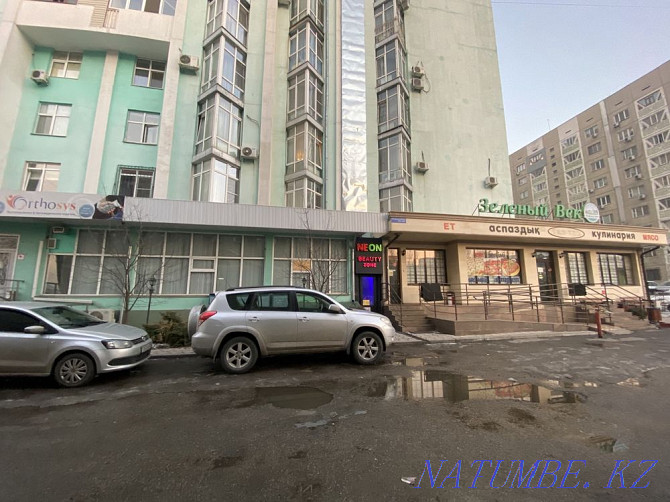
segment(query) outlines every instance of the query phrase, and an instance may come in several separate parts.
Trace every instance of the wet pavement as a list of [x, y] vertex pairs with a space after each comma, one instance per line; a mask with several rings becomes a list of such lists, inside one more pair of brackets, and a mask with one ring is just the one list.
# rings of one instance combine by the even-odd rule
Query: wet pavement
[[[264, 360], [250, 374], [231, 376], [219, 372], [209, 360], [192, 357], [154, 359], [132, 371], [98, 377], [89, 388], [60, 390], [42, 378], [0, 378], [0, 501], [64, 500], [426, 500], [666, 500], [670, 498], [670, 472], [665, 455], [669, 445], [670, 329], [602, 339], [588, 337], [467, 343], [437, 343], [396, 345], [381, 365], [358, 367], [342, 354], [277, 357]], [[637, 477], [658, 460], [636, 485]], [[526, 462], [518, 477], [519, 460]]]

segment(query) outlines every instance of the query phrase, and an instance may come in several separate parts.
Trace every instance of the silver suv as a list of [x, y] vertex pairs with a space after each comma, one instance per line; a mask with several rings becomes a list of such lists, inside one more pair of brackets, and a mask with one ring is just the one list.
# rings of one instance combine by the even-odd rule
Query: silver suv
[[218, 293], [206, 310], [194, 308], [189, 319], [189, 332], [192, 336], [191, 345], [196, 354], [217, 360], [224, 371], [231, 373], [244, 373], [253, 368], [259, 356], [287, 353], [346, 351], [360, 364], [373, 364], [380, 360], [388, 346], [392, 342], [395, 331], [388, 317], [367, 311], [348, 309], [321, 292], [297, 287], [257, 287], [253, 288], [238, 288]]

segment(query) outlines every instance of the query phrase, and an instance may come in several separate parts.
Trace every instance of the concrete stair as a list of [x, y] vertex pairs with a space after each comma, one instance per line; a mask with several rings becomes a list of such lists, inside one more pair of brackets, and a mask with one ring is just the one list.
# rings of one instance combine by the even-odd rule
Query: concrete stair
[[[611, 319], [612, 325], [632, 331], [646, 330], [653, 327], [646, 318], [642, 319], [620, 308], [612, 309]], [[603, 329], [607, 330], [607, 324], [605, 324]]]
[[434, 331], [434, 324], [432, 320], [427, 317], [422, 304], [392, 304], [385, 307], [385, 314], [392, 322], [397, 331], [409, 333], [425, 333]]

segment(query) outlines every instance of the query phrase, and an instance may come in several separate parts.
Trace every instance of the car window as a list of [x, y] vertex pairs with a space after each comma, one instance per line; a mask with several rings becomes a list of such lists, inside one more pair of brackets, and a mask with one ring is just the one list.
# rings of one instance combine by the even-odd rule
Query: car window
[[63, 328], [77, 328], [90, 326], [105, 323], [105, 321], [99, 319], [87, 313], [64, 306], [50, 306], [46, 307], [41, 307], [34, 309], [36, 313]]
[[255, 295], [251, 309], [253, 310], [266, 311], [288, 311], [290, 303], [289, 300], [289, 292], [260, 292]]
[[236, 310], [244, 310], [247, 302], [250, 296], [250, 293], [240, 293], [236, 294], [230, 294], [226, 295], [227, 302], [231, 309]]
[[329, 302], [317, 295], [299, 292], [296, 296], [298, 311], [305, 312], [328, 312]]
[[0, 331], [18, 333], [23, 333], [26, 327], [39, 325], [44, 326], [42, 322], [36, 318], [26, 313], [12, 310], [4, 310], [0, 310]]

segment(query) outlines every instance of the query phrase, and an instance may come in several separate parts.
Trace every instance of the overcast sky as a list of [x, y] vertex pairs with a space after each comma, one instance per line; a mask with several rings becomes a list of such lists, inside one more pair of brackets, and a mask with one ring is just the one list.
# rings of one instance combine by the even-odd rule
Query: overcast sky
[[670, 59], [670, 0], [492, 0], [493, 6], [507, 128], [509, 152], [515, 151]]

